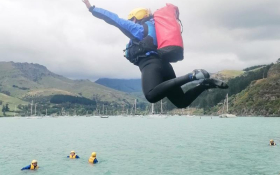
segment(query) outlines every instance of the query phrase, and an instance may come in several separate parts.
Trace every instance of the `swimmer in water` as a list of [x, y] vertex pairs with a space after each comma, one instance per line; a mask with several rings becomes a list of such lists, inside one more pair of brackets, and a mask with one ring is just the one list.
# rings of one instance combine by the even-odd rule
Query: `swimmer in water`
[[69, 156], [66, 157], [72, 159], [76, 159], [81, 158], [77, 155], [76, 155], [75, 151], [71, 151]]
[[[92, 6], [88, 0], [82, 0], [88, 9], [95, 17], [103, 20], [109, 24], [118, 28], [131, 40], [125, 49], [126, 53], [126, 57], [130, 62], [139, 67], [142, 79], [142, 88], [146, 99], [151, 103], [155, 103], [166, 97], [178, 108], [185, 108], [191, 104], [201, 93], [208, 89], [216, 88], [227, 89], [228, 85], [224, 82], [217, 79], [210, 78], [209, 74], [206, 70], [200, 69], [196, 69], [192, 72], [180, 77], [176, 77], [175, 73], [171, 64], [160, 56], [157, 51], [157, 40], [155, 26], [155, 22], [151, 13], [148, 9], [141, 8], [135, 9], [130, 13], [127, 20], [118, 17], [118, 15], [104, 9], [94, 6]], [[184, 93], [181, 87], [185, 84], [196, 80], [201, 80], [200, 84]]]
[[94, 164], [98, 163], [98, 161], [96, 157], [96, 152], [92, 152], [91, 156], [88, 161], [90, 162], [88, 163]]
[[32, 160], [31, 164], [21, 169], [22, 170], [36, 170], [40, 167], [37, 165], [37, 160]]
[[270, 146], [275, 146], [276, 144], [272, 138], [270, 141], [270, 145], [269, 143]]

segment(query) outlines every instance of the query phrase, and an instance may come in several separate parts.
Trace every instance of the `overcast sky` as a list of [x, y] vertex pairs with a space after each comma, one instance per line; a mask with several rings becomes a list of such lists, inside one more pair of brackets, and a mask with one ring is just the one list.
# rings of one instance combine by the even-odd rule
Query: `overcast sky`
[[[28, 62], [42, 64], [55, 73], [74, 79], [88, 79], [95, 80], [99, 78], [141, 78], [139, 69], [124, 58], [122, 51], [129, 39], [116, 28], [92, 16], [81, 0], [0, 0], [0, 61]], [[168, 2], [178, 6], [180, 10], [180, 17], [184, 27], [183, 37], [185, 48], [185, 60], [173, 64], [177, 76], [185, 74], [197, 68], [203, 68], [211, 72], [215, 72], [225, 69], [237, 69], [241, 70], [246, 67], [261, 64], [268, 64], [280, 58], [280, 0], [169, 0]], [[166, 5], [164, 0], [123, 0], [119, 1], [105, 0], [91, 0], [90, 2], [98, 7], [114, 12], [124, 19], [132, 9], [140, 7], [149, 8], [153, 11]]]

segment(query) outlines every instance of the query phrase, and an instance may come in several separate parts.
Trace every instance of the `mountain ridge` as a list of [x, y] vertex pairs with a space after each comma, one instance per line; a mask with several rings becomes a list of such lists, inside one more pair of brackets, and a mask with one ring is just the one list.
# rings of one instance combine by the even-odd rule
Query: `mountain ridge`
[[[0, 62], [0, 99], [1, 105], [7, 103], [13, 105], [26, 105], [33, 100], [46, 108], [51, 107], [58, 108], [54, 112], [59, 111], [63, 107], [69, 110], [74, 107], [66, 103], [59, 106], [50, 103], [52, 97], [60, 95], [60, 97], [66, 96], [65, 99], [69, 99], [67, 96], [86, 98], [92, 101], [93, 106], [89, 107], [84, 107], [83, 114], [89, 110], [100, 110], [101, 104], [110, 106], [112, 112], [121, 108], [131, 109], [136, 98], [140, 103], [139, 108], [144, 110], [148, 104], [142, 92], [141, 79], [118, 79], [102, 78], [93, 83], [89, 80], [73, 80], [54, 73], [50, 71], [44, 66], [38, 64], [28, 63]], [[191, 107], [200, 108], [199, 110], [204, 109], [204, 114], [211, 114], [218, 115], [221, 111], [221, 101], [229, 92], [230, 112], [240, 115], [257, 115], [272, 116], [279, 115], [280, 111], [278, 106], [280, 106], [280, 88], [280, 62], [276, 64], [253, 66], [244, 71], [234, 70], [225, 70], [212, 74], [211, 77], [218, 78], [226, 81], [230, 84], [230, 89], [226, 90], [213, 89], [202, 93], [191, 105]], [[166, 99], [162, 100], [167, 107], [166, 110], [171, 110], [176, 107]], [[29, 110], [25, 107], [20, 106], [15, 111], [24, 110]], [[71, 103], [76, 100], [70, 98]], [[190, 84], [189, 87], [194, 86]]]
[[105, 78], [101, 78], [94, 82], [96, 83], [104, 86], [109, 87], [113, 89], [125, 92], [142, 92], [142, 90], [141, 79], [115, 79]]
[[[31, 100], [38, 100], [42, 99], [42, 101], [47, 102], [42, 98], [50, 99], [51, 96], [58, 95], [68, 95], [73, 96], [84, 97], [102, 104], [104, 103], [111, 104], [115, 106], [129, 106], [133, 104], [135, 99], [139, 98], [130, 94], [112, 89], [90, 81], [88, 80], [72, 80], [62, 76], [54, 73], [50, 71], [44, 66], [38, 64], [26, 63], [0, 62], [0, 92], [7, 95], [24, 101], [31, 102]], [[140, 99], [139, 100], [142, 104], [147, 102]]]

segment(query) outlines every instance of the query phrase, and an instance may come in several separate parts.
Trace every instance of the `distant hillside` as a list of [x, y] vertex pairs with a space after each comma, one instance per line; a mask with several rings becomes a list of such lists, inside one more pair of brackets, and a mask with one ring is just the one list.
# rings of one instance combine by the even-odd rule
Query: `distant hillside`
[[98, 79], [95, 83], [108, 87], [112, 88], [113, 89], [125, 92], [142, 92], [141, 79], [128, 79], [130, 80], [122, 79], [115, 79], [101, 78], [103, 79]]
[[[264, 116], [280, 116], [280, 63], [276, 64], [270, 65], [255, 69], [247, 73], [252, 76], [251, 77], [255, 76], [255, 80], [251, 81], [251, 83], [239, 93], [230, 94], [232, 95], [229, 99], [229, 112], [241, 116], [246, 116], [250, 115], [255, 116], [259, 115]], [[222, 103], [219, 104], [209, 110], [209, 114], [215, 114], [213, 115], [221, 114], [222, 110]], [[239, 83], [235, 83], [236, 87], [241, 85]], [[260, 75], [263, 73], [264, 77]], [[259, 73], [259, 78], [257, 78], [258, 76]]]
[[222, 70], [224, 71], [220, 71], [211, 75], [212, 78], [218, 78], [216, 79], [226, 80], [226, 81], [232, 78], [234, 78], [243, 74], [244, 72], [245, 71], [233, 70]]
[[82, 96], [90, 99], [97, 98], [101, 100], [110, 102], [120, 100], [133, 100], [133, 98], [125, 93], [108, 88], [92, 82], [88, 80], [71, 80], [62, 76], [53, 73], [49, 71], [46, 67], [36, 64], [5, 62], [0, 62], [0, 88], [2, 92], [6, 92], [13, 97], [22, 98], [36, 96], [44, 96], [58, 94], [64, 94], [78, 96]]
[[[245, 89], [249, 86], [251, 82], [264, 78], [266, 78], [269, 70], [270, 70], [271, 66], [272, 65], [268, 65], [251, 71], [248, 71], [241, 74], [241, 71], [239, 74], [241, 75], [237, 76], [236, 77], [236, 73], [232, 73], [230, 70], [230, 74], [233, 75], [235, 74], [235, 76], [230, 76], [233, 77], [226, 80], [229, 86], [229, 89], [224, 90], [218, 89], [211, 89], [202, 93], [191, 105], [192, 107], [201, 108], [207, 110], [215, 106], [222, 101], [225, 97], [227, 93], [231, 96], [239, 93]], [[225, 79], [221, 77], [226, 77], [224, 73], [223, 76], [218, 77], [221, 79]], [[188, 88], [192, 88], [190, 87], [186, 87], [186, 91]], [[221, 71], [224, 72], [226, 71]]]
[[[9, 104], [9, 109], [10, 107], [11, 111], [14, 111], [15, 106], [16, 106], [16, 111], [20, 111], [19, 110], [17, 107], [19, 105], [27, 105], [28, 103], [17, 98], [12, 97], [5, 94], [0, 93], [0, 116], [3, 116], [2, 110], [2, 106], [8, 104]], [[13, 113], [9, 112], [11, 113], [7, 112], [7, 115], [13, 115]]]
[[[37, 107], [37, 114], [41, 115], [45, 115], [48, 109], [49, 114], [65, 115], [74, 113], [82, 115], [95, 112], [102, 113], [105, 109], [111, 114], [116, 114], [127, 110], [131, 111], [134, 100], [138, 99], [137, 109], [145, 111], [149, 105], [143, 96], [140, 79], [129, 80], [117, 79], [99, 79], [95, 83], [88, 80], [72, 80], [51, 72], [44, 66], [36, 64], [7, 62], [0, 62], [0, 116], [3, 116], [2, 107], [8, 104], [10, 109], [6, 114], [10, 116], [13, 115], [15, 106], [16, 106], [15, 112], [21, 115], [30, 115], [30, 103], [32, 100]], [[229, 83], [230, 88], [226, 90], [214, 89], [203, 92], [190, 106], [199, 111], [204, 111], [205, 114], [220, 114], [222, 106], [221, 103], [224, 99], [227, 93], [229, 94], [230, 108], [230, 112], [240, 115], [258, 115], [275, 116], [280, 115], [279, 105], [280, 107], [280, 63], [277, 64], [254, 66], [244, 69], [245, 71], [226, 70], [210, 75], [213, 77], [225, 80]], [[175, 107], [166, 97], [163, 101], [165, 111], [174, 109]], [[195, 84], [189, 84], [184, 87], [184, 91], [196, 85]], [[158, 102], [155, 106], [157, 111], [160, 106]]]
[[[51, 96], [58, 95], [68, 95], [73, 96], [84, 97], [89, 99], [94, 100], [99, 104], [105, 103], [109, 105], [119, 106], [130, 106], [134, 101], [136, 97], [123, 92], [112, 89], [87, 80], [72, 80], [56, 74], [51, 72], [45, 67], [41, 65], [35, 64], [24, 63], [4, 62], [0, 62], [0, 92], [9, 96], [25, 101], [29, 101], [34, 100], [38, 102], [49, 102]], [[140, 98], [140, 103], [145, 103]]]
[[274, 116], [280, 116], [280, 63], [274, 65], [269, 69], [267, 78], [261, 79], [254, 81], [243, 91], [235, 96], [233, 96], [231, 101], [233, 103], [230, 107], [231, 112], [240, 115], [251, 115]]

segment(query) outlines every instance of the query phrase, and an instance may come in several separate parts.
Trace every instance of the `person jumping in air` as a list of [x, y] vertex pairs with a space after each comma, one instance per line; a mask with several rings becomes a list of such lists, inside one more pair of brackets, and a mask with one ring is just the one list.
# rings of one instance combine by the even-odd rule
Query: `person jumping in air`
[[[120, 18], [115, 14], [109, 11], [91, 5], [88, 0], [82, 0], [93, 16], [103, 20], [109, 24], [119, 28], [123, 34], [127, 36], [130, 40], [125, 49], [125, 56], [130, 62], [139, 67], [142, 75], [142, 86], [143, 92], [146, 98], [150, 103], [154, 103], [166, 97], [178, 108], [184, 108], [188, 106], [204, 91], [211, 88], [216, 88], [227, 89], [228, 85], [224, 82], [216, 79], [211, 78], [208, 72], [202, 69], [195, 69], [193, 72], [177, 78], [170, 62], [175, 62], [183, 59], [183, 44], [180, 25], [177, 20], [179, 16], [179, 11], [177, 7], [171, 4], [167, 4], [167, 8], [162, 11], [156, 11], [153, 16], [148, 9], [138, 8], [130, 12], [127, 20]], [[174, 39], [168, 39], [173, 34], [162, 28], [161, 23], [157, 21], [162, 19], [165, 14], [168, 15], [165, 22], [170, 23], [169, 28], [172, 29], [178, 25], [180, 30]], [[201, 80], [200, 84], [184, 93], [180, 86], [196, 80]], [[180, 44], [175, 44], [176, 46], [167, 47], [159, 49], [165, 45], [163, 44], [175, 42], [178, 40]], [[170, 10], [174, 10], [174, 12], [168, 13]], [[174, 17], [173, 24], [171, 17]], [[163, 16], [158, 16], [163, 12]]]

